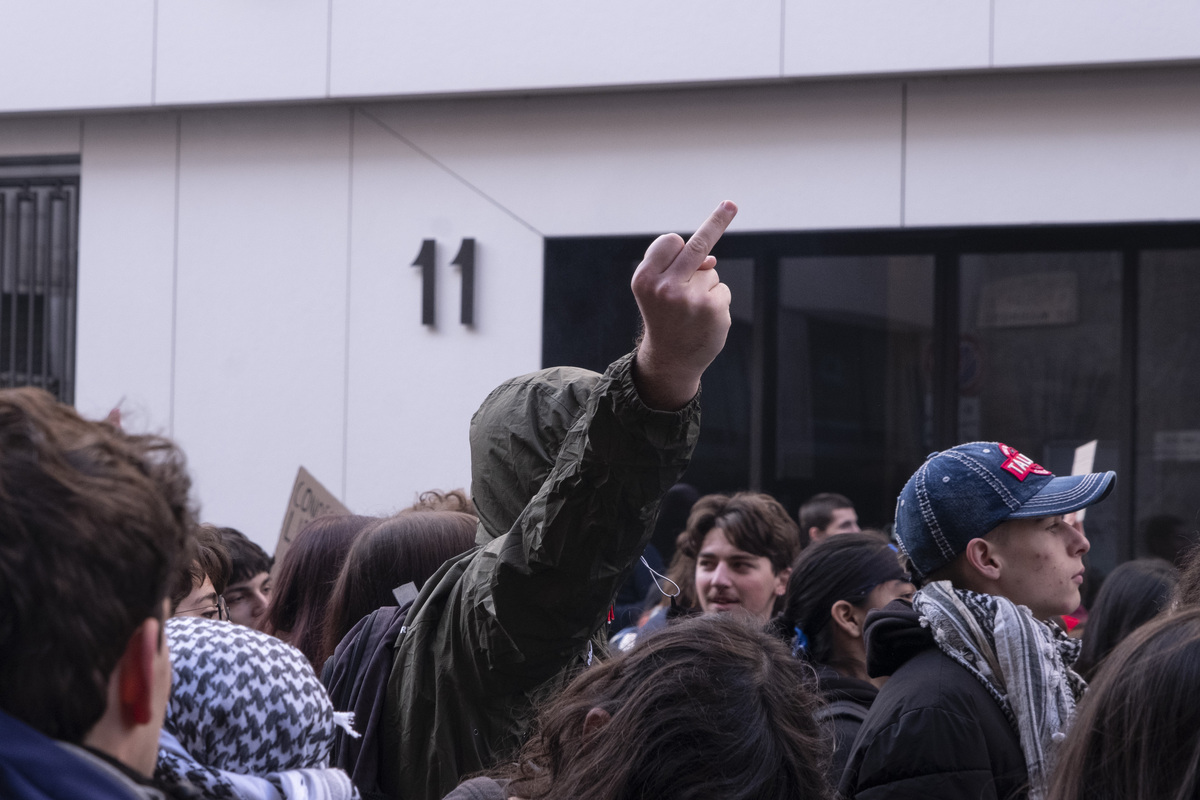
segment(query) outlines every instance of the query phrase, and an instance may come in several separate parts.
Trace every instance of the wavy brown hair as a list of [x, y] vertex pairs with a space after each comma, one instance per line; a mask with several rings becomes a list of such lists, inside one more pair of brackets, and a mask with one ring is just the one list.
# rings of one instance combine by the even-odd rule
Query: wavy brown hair
[[700, 498], [692, 508], [684, 534], [680, 536], [678, 547], [691, 559], [697, 558], [708, 532], [719, 527], [733, 546], [757, 556], [769, 558], [776, 574], [790, 567], [800, 552], [801, 547], [799, 527], [779, 502], [765, 493], [740, 492], [732, 495], [712, 494]]
[[1112, 651], [1098, 669], [1057, 760], [1057, 767], [1047, 800], [1189, 800], [1200, 796], [1200, 609], [1193, 608], [1157, 618], [1136, 631]]
[[380, 520], [376, 517], [352, 515], [318, 517], [306, 524], [298, 533], [277, 567], [269, 603], [261, 622], [261, 629], [300, 649], [319, 675], [323, 662], [324, 635], [328, 605], [338, 574], [355, 539], [366, 529]]
[[159, 436], [129, 435], [110, 423], [87, 421], [40, 389], [0, 390], [0, 708], [51, 738], [78, 743], [102, 716], [107, 706], [109, 679], [135, 630], [150, 617], [161, 618], [172, 575], [191, 560], [190, 537], [196, 514], [189, 500], [190, 483], [183, 455], [172, 442]]
[[[832, 796], [824, 775], [829, 752], [828, 735], [812, 715], [819, 704], [804, 666], [791, 657], [782, 643], [732, 615], [710, 615], [682, 621], [639, 641], [633, 649], [582, 673], [540, 712], [534, 733], [514, 763], [494, 774], [512, 779], [507, 793], [530, 800], [567, 797], [576, 800], [696, 800], [712, 798], [727, 800], [824, 800]], [[609, 715], [606, 725], [585, 731], [585, 721], [594, 707]]]
[[419, 589], [447, 560], [474, 547], [477, 518], [470, 514], [452, 511], [405, 511], [381, 521], [361, 533], [351, 547], [332, 591], [326, 620], [323, 652], [319, 660], [323, 663], [332, 655], [344, 636], [366, 615], [379, 608], [398, 605], [392, 590], [411, 581]]

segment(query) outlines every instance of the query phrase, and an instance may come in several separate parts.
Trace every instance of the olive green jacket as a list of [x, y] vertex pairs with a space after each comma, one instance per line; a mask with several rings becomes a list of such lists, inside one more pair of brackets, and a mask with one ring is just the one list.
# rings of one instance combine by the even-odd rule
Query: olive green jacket
[[423, 587], [401, 636], [387, 689], [382, 785], [400, 800], [438, 800], [458, 785], [461, 777], [489, 767], [515, 752], [528, 728], [534, 694], [577, 659], [591, 660], [591, 636], [604, 624], [612, 599], [652, 532], [659, 499], [684, 471], [700, 431], [698, 398], [677, 413], [653, 411], [641, 402], [632, 383], [632, 354], [612, 364], [603, 376], [569, 367], [545, 370], [505, 382], [490, 395], [472, 420], [472, 494], [481, 519], [477, 548], [447, 563]]

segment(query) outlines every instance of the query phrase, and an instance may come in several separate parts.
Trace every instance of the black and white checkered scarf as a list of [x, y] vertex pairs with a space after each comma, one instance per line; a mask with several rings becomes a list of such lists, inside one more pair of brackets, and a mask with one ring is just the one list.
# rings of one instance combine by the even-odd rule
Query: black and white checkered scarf
[[171, 618], [165, 625], [172, 660], [173, 682], [160, 744], [156, 776], [165, 786], [192, 784], [207, 798], [236, 798], [240, 800], [282, 800], [287, 797], [308, 800], [349, 800], [358, 794], [343, 770], [328, 768], [335, 727], [349, 722], [335, 713], [327, 695], [303, 653], [273, 637], [240, 625], [199, 618]]
[[974, 675], [992, 695], [1019, 736], [1030, 780], [1030, 800], [1040, 800], [1045, 796], [1052, 773], [1054, 750], [1063, 739], [1087, 684], [1072, 668], [1082, 643], [1068, 637], [1061, 630], [1036, 620], [1029, 609], [1002, 597], [956, 589], [946, 580], [925, 585], [914, 597], [913, 607], [920, 615], [922, 625], [930, 628], [940, 649]]

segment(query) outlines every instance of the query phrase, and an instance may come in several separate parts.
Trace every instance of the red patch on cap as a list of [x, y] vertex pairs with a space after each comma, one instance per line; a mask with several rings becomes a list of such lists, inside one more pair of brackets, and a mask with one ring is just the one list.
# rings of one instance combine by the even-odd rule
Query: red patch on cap
[[1020, 481], [1024, 481], [1029, 474], [1048, 476], [1053, 474], [1034, 462], [1029, 458], [1015, 449], [1000, 442], [999, 447], [1002, 453], [1008, 458], [1000, 467], [1007, 471]]

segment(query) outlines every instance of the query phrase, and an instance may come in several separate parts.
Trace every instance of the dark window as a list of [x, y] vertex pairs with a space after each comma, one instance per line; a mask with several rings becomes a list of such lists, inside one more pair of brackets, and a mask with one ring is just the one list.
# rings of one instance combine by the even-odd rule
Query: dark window
[[[1076, 446], [1098, 440], [1094, 469], [1119, 472], [1116, 496], [1089, 511], [1086, 526], [1094, 547], [1089, 561], [1099, 576], [1134, 555], [1175, 556], [1200, 530], [1200, 358], [1200, 223], [1154, 224], [753, 234], [727, 234], [717, 246], [718, 270], [737, 298], [729, 344], [705, 377], [702, 435], [686, 479], [706, 492], [751, 488], [772, 493], [792, 510], [816, 491], [838, 491], [854, 499], [863, 525], [888, 526], [900, 487], [930, 451], [977, 439], [1004, 441], [1060, 474], [1070, 473]], [[601, 368], [632, 346], [638, 315], [628, 289], [630, 273], [653, 236], [555, 239], [546, 240], [543, 362]]]
[[20, 159], [0, 160], [0, 387], [35, 386], [46, 389], [64, 402], [74, 402], [75, 319], [78, 219], [79, 161], [75, 159]]

